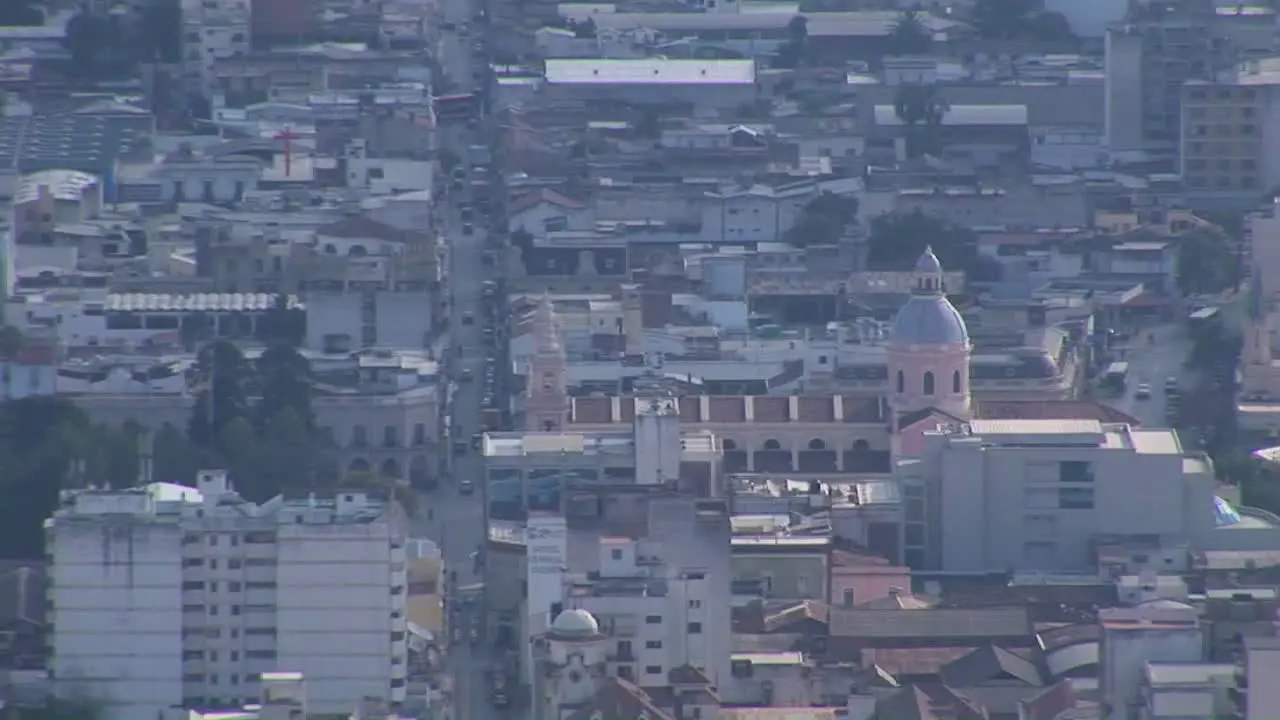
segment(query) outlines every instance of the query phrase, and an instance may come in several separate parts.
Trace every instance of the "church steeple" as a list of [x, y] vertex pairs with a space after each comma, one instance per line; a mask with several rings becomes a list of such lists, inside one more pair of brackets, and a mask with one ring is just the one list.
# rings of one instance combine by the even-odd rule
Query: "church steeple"
[[545, 294], [540, 300], [534, 316], [532, 332], [534, 340], [534, 346], [528, 369], [525, 402], [526, 430], [561, 432], [567, 423], [570, 406], [567, 383], [567, 361], [560, 337], [553, 304], [549, 296]]

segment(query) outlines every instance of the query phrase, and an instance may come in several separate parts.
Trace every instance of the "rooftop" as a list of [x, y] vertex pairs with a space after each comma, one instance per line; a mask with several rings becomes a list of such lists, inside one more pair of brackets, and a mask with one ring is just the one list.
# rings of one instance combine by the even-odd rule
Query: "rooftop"
[[554, 58], [545, 60], [545, 79], [551, 84], [630, 84], [641, 85], [716, 84], [752, 85], [755, 81], [755, 61], [750, 59], [703, 60], [689, 59], [639, 58], [615, 59], [575, 58]]

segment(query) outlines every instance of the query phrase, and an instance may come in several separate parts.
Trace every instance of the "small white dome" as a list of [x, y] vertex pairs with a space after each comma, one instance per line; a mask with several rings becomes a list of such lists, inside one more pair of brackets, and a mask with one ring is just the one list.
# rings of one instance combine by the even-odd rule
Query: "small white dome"
[[596, 619], [588, 611], [580, 609], [569, 609], [560, 613], [552, 623], [551, 632], [556, 635], [568, 638], [588, 638], [599, 634], [599, 625]]

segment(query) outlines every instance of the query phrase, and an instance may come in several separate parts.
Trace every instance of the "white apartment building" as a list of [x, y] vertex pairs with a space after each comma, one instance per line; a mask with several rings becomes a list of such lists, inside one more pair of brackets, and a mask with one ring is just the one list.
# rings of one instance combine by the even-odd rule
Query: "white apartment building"
[[975, 420], [925, 431], [922, 459], [903, 461], [898, 467], [905, 502], [904, 549], [908, 565], [960, 572], [1000, 571], [1009, 569], [1051, 571], [1090, 570], [1095, 566], [1091, 542], [1102, 536], [1179, 537], [1201, 548], [1215, 535], [1215, 479], [1212, 463], [1200, 454], [1184, 451], [1174, 430], [1139, 428], [1090, 420]]
[[196, 489], [159, 483], [135, 489], [67, 491], [60, 507], [48, 521], [50, 670], [58, 694], [104, 702], [109, 720], [153, 717], [171, 707], [235, 707], [258, 701], [261, 675], [283, 669], [304, 674], [310, 682], [309, 711], [319, 713], [350, 713], [365, 696], [391, 703], [404, 701], [407, 671], [405, 542], [406, 522], [401, 508], [353, 491], [325, 499], [286, 500], [278, 497], [259, 506], [242, 500], [232, 490], [223, 471], [201, 471]]
[[214, 70], [217, 60], [248, 54], [250, 46], [251, 0], [181, 0], [181, 12], [184, 77], [189, 90], [198, 90], [205, 98], [212, 98], [216, 87]]

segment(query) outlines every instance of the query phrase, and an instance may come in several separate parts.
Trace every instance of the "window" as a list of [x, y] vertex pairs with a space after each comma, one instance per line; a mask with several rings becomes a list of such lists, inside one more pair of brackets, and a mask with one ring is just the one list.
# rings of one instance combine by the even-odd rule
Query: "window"
[[661, 624], [663, 618], [659, 615], [649, 615], [645, 617], [645, 624]]
[[395, 448], [399, 446], [399, 441], [397, 429], [395, 426], [389, 425], [384, 427], [384, 431], [383, 444], [385, 448]]
[[896, 392], [900, 394], [905, 392], [905, 377], [903, 371], [899, 370], [896, 375]]
[[623, 550], [615, 548], [611, 550], [611, 556], [614, 561], [622, 560], [623, 556]]
[[961, 391], [962, 383], [960, 372], [958, 370], [953, 372], [952, 383], [952, 392], [958, 395]]
[[426, 444], [425, 423], [415, 423], [413, 431], [413, 444], [416, 446], [421, 446]]
[[660, 675], [664, 672], [661, 666], [645, 666], [645, 673], [651, 675]]
[[842, 605], [845, 607], [852, 607], [854, 604], [854, 599], [855, 597], [854, 590], [850, 588], [843, 589]]
[[630, 681], [634, 680], [632, 667], [624, 665], [617, 668], [617, 674], [619, 678]]
[[691, 609], [701, 609], [701, 601], [697, 599], [693, 599], [688, 601], [688, 607]]
[[645, 642], [646, 649], [662, 649], [662, 642], [659, 640], [650, 640]]
[[1067, 483], [1088, 482], [1094, 482], [1094, 475], [1091, 463], [1084, 461], [1063, 461], [1059, 463], [1059, 482]]
[[1094, 492], [1092, 488], [1063, 488], [1058, 491], [1059, 503], [1059, 509], [1068, 510], [1090, 510], [1094, 509]]
[[701, 634], [702, 630], [702, 624], [699, 622], [691, 622], [687, 624], [687, 632], [690, 634]]
[[204, 590], [204, 582], [200, 581], [186, 581], [182, 583], [182, 590]]
[[933, 395], [935, 392], [935, 378], [932, 371], [926, 371], [923, 377], [923, 394], [928, 395]]
[[366, 447], [368, 444], [368, 437], [367, 428], [362, 425], [357, 425], [353, 427], [352, 433], [352, 445], [355, 447]]

